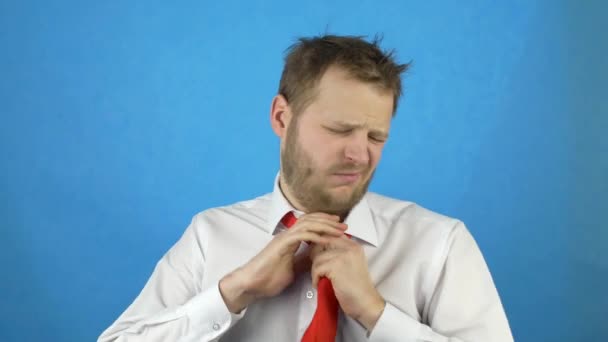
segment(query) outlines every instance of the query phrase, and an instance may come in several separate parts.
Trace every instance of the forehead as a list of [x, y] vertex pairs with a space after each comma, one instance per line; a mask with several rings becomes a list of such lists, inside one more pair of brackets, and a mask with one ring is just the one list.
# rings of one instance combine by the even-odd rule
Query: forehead
[[388, 129], [393, 113], [393, 96], [392, 92], [381, 88], [377, 85], [360, 81], [352, 77], [345, 71], [337, 67], [331, 67], [324, 74], [317, 86], [315, 98], [306, 110], [314, 119], [326, 121], [338, 121], [355, 125], [370, 125], [375, 127]]

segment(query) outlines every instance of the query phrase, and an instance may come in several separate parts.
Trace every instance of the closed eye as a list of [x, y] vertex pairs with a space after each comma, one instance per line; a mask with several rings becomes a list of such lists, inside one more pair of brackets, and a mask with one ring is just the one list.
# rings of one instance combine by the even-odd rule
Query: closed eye
[[375, 142], [380, 143], [384, 143], [386, 140], [386, 138], [374, 136], [369, 136], [370, 139]]
[[352, 129], [341, 129], [329, 128], [328, 126], [327, 130], [331, 132], [331, 133], [345, 135], [350, 133], [351, 131], [352, 133]]

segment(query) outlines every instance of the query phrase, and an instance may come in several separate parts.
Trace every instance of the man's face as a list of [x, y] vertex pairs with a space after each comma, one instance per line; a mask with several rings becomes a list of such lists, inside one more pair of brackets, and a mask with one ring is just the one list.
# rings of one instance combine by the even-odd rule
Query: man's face
[[281, 149], [282, 180], [289, 187], [288, 192], [309, 212], [322, 212], [339, 215], [347, 213], [365, 194], [381, 155], [389, 130], [392, 116], [393, 102], [393, 94], [380, 89], [376, 86], [353, 79], [341, 69], [333, 67], [328, 69], [319, 82], [317, 95], [314, 101], [301, 113], [290, 121]]

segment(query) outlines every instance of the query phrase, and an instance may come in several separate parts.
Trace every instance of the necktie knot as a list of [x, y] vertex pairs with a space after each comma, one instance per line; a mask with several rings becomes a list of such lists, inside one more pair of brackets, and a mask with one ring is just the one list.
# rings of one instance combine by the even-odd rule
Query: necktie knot
[[281, 220], [281, 222], [286, 228], [290, 228], [296, 223], [297, 219], [294, 214], [293, 211], [289, 211], [291, 212], [286, 213]]

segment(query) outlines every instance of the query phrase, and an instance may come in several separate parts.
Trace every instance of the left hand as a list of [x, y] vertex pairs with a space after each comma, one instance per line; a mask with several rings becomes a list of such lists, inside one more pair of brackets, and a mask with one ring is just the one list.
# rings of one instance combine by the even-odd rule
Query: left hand
[[370, 331], [371, 331], [385, 307], [385, 301], [376, 289], [372, 281], [368, 270], [366, 257], [361, 245], [346, 236], [331, 237], [326, 247], [314, 245], [310, 253], [312, 263], [311, 272], [313, 285], [316, 289], [320, 277], [326, 276], [332, 283], [337, 300], [345, 314], [358, 321]]

